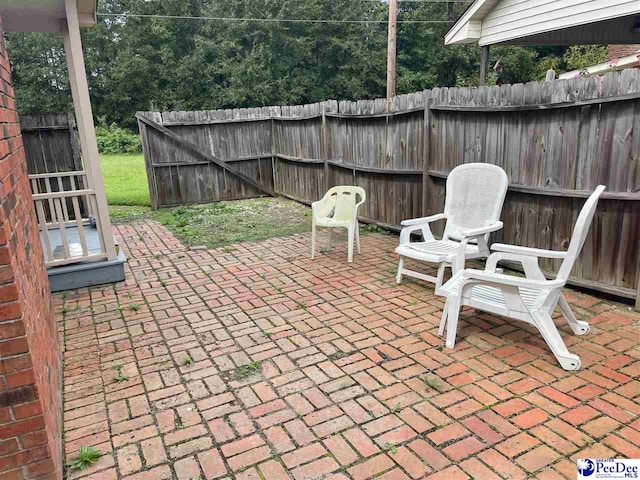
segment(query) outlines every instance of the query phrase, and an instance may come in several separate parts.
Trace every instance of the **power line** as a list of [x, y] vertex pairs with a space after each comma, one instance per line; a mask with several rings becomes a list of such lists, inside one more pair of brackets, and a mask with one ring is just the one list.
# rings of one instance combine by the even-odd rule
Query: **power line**
[[[382, 24], [387, 25], [388, 20], [342, 20], [320, 19], [300, 19], [278, 18], [229, 17], [190, 16], [148, 14], [120, 13], [97, 13], [98, 16], [109, 17], [140, 18], [154, 18], [165, 19], [188, 20], [203, 20], [224, 21], [241, 22], [245, 21], [254, 22], [285, 23], [317, 23], [326, 24], [330, 23], [343, 24]], [[446, 20], [400, 20], [396, 23], [413, 24], [435, 24], [452, 23]]]

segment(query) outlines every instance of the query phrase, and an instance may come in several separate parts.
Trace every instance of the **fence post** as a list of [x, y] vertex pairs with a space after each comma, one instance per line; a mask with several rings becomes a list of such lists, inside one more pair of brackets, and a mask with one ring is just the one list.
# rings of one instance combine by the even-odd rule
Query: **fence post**
[[636, 263], [636, 303], [635, 308], [636, 312], [640, 312], [640, 257], [638, 257], [638, 261]]
[[270, 113], [271, 119], [270, 121], [271, 125], [271, 151], [272, 155], [271, 158], [272, 164], [272, 168], [273, 188], [275, 192], [277, 192], [276, 185], [276, 168], [275, 135], [275, 122], [273, 112]]
[[152, 209], [156, 211], [159, 207], [158, 202], [158, 197], [155, 179], [156, 170], [153, 166], [150, 150], [150, 143], [147, 135], [146, 125], [138, 118], [137, 120], [139, 132], [141, 139], [143, 154], [145, 161], [145, 165]]
[[422, 167], [423, 171], [422, 200], [422, 215], [427, 216], [432, 214], [431, 209], [434, 205], [430, 205], [430, 194], [435, 185], [428, 172], [429, 171], [431, 151], [431, 116], [430, 107], [433, 102], [433, 98], [428, 98], [425, 103], [424, 114], [424, 129], [423, 154], [423, 163]]
[[321, 154], [324, 161], [324, 187], [325, 193], [329, 188], [330, 184], [329, 179], [328, 148], [328, 143], [326, 119], [325, 108], [326, 107], [325, 102], [322, 102], [322, 130], [321, 134], [322, 138], [321, 141]]

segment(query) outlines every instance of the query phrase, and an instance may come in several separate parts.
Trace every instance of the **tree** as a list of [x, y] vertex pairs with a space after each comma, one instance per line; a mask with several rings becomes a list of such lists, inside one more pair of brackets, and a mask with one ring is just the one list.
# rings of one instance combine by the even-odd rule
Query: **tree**
[[[317, 101], [331, 97], [345, 99], [379, 96], [384, 90], [386, 36], [384, 25], [258, 22], [254, 21], [232, 22], [209, 21], [197, 37], [195, 57], [198, 64], [205, 63], [209, 65], [206, 78], [215, 82], [212, 92], [218, 107], [241, 107], [269, 104], [296, 104]], [[242, 2], [212, 2], [205, 11], [205, 15], [214, 17], [267, 18], [272, 19], [285, 18], [312, 19], [327, 18], [377, 20], [384, 16], [384, 5], [367, 2], [351, 2], [344, 0], [310, 0], [300, 1], [246, 0]]]
[[7, 36], [7, 47], [10, 55], [12, 77], [15, 87], [16, 100], [20, 113], [24, 114], [69, 111], [72, 106], [63, 44], [61, 35], [47, 33], [14, 33]]
[[[101, 17], [97, 28], [82, 31], [95, 115], [105, 117], [107, 122], [130, 127], [135, 125], [135, 111], [175, 108], [181, 99], [188, 98], [191, 92], [182, 74], [185, 70], [184, 65], [194, 48], [194, 37], [199, 28], [198, 23], [191, 20], [157, 19], [143, 18]], [[201, 16], [202, 0], [151, 0], [105, 0], [100, 2], [101, 12], [193, 16]], [[198, 75], [197, 70], [193, 70], [193, 75]]]
[[[360, 0], [100, 0], [100, 13], [250, 19], [330, 19], [368, 21], [373, 23], [307, 23], [246, 20], [231, 21], [165, 18], [100, 16], [96, 27], [82, 32], [91, 98], [95, 116], [124, 127], [136, 128], [135, 112], [142, 110], [196, 110], [310, 103], [330, 99], [368, 99], [384, 96], [386, 77], [387, 3]], [[444, 46], [444, 37], [453, 20], [463, 12], [466, 4], [439, 2], [401, 2], [399, 14], [397, 92], [401, 94], [439, 86], [478, 85], [479, 51], [477, 46], [462, 45]], [[60, 34], [8, 34], [8, 45], [20, 113], [69, 110], [71, 106], [62, 42]], [[501, 59], [505, 67], [505, 81], [518, 82], [541, 78], [540, 64], [562, 64], [557, 51], [541, 48], [507, 46], [492, 48], [491, 63]], [[402, 23], [402, 20], [436, 20], [444, 23]]]
[[605, 62], [607, 59], [607, 47], [599, 45], [580, 45], [576, 46], [571, 46], [564, 55], [564, 62], [568, 70], [581, 70], [587, 67], [599, 64]]

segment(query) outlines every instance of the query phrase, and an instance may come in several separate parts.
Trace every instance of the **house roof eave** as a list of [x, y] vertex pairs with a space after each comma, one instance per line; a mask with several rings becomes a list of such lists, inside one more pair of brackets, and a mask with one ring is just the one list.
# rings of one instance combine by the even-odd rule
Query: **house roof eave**
[[499, 0], [476, 0], [463, 14], [445, 36], [445, 45], [471, 43], [477, 43], [480, 37], [481, 23], [488, 12], [497, 4]]
[[[0, 14], [3, 20], [3, 30], [9, 32], [60, 32], [66, 17], [65, 0], [0, 0]], [[95, 26], [97, 22], [97, 0], [78, 0], [78, 18], [82, 28]]]

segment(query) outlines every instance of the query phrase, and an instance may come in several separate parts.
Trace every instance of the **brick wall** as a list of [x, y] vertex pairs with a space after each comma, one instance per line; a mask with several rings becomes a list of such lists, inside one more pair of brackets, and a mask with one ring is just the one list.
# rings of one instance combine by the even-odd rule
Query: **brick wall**
[[628, 45], [608, 45], [608, 58], [609, 60], [626, 56], [631, 55], [635, 53], [640, 50], [640, 44], [630, 44]]
[[61, 477], [61, 435], [60, 356], [48, 282], [29, 186], [26, 162], [11, 83], [9, 66], [0, 17], [0, 480], [41, 479], [56, 479]]

